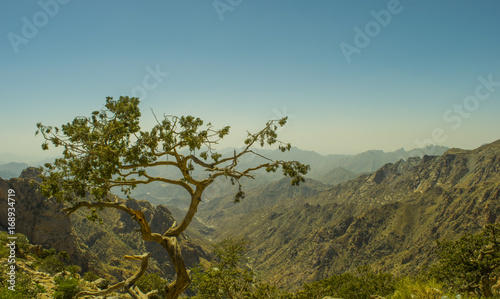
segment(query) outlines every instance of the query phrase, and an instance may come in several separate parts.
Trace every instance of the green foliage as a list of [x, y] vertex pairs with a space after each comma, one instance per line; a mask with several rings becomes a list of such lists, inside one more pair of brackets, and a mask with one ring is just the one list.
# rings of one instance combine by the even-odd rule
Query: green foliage
[[496, 224], [494, 225], [487, 225], [483, 231], [474, 235], [468, 234], [463, 236], [460, 240], [454, 241], [445, 240], [437, 242], [438, 248], [437, 252], [440, 259], [438, 264], [431, 268], [432, 275], [452, 288], [461, 291], [473, 292], [487, 294], [491, 294], [491, 285], [494, 284], [493, 279], [498, 273], [498, 268], [500, 265], [500, 247], [498, 241], [500, 230], [500, 225]]
[[139, 122], [140, 112], [138, 108], [139, 100], [135, 98], [122, 97], [117, 101], [107, 98], [104, 110], [94, 111], [90, 117], [77, 117], [70, 123], [63, 125], [59, 128], [47, 127], [39, 123], [37, 133], [42, 133], [46, 140], [42, 146], [44, 150], [48, 149], [48, 142], [52, 143], [55, 147], [64, 146], [63, 158], [58, 159], [52, 164], [48, 163], [44, 166], [50, 173], [44, 177], [41, 192], [46, 196], [53, 196], [61, 200], [71, 201], [75, 198], [85, 198], [87, 190], [98, 199], [106, 198], [109, 190], [106, 180], [111, 180], [113, 175], [118, 174], [117, 166], [121, 163], [120, 158], [125, 155], [131, 160], [147, 162], [151, 161], [152, 157], [142, 154], [140, 145], [133, 150], [127, 151], [128, 147], [131, 142], [131, 136], [139, 132]]
[[83, 269], [79, 266], [75, 265], [68, 266], [68, 271], [72, 274], [77, 274], [81, 272], [82, 270]]
[[388, 297], [392, 299], [411, 299], [415, 298], [428, 299], [462, 299], [473, 298], [464, 294], [460, 294], [451, 290], [446, 290], [445, 284], [437, 282], [434, 278], [424, 277], [425, 276], [411, 277], [407, 276], [399, 279], [396, 284], [396, 290], [393, 295]]
[[280, 289], [273, 285], [272, 285], [265, 283], [260, 283], [256, 285], [255, 285], [252, 292], [249, 294], [247, 298], [252, 299], [285, 299], [290, 298], [291, 294]]
[[339, 275], [335, 275], [325, 279], [308, 284], [305, 284], [302, 289], [297, 292], [293, 297], [295, 299], [305, 299], [322, 298], [325, 296], [339, 297], [347, 299], [370, 298], [371, 295], [376, 295], [383, 296], [391, 294], [395, 289], [395, 282], [391, 274], [385, 273], [375, 273], [369, 266], [362, 266], [364, 267], [359, 267], [355, 273], [346, 273]]
[[54, 298], [57, 299], [70, 299], [77, 294], [80, 290], [79, 283], [78, 279], [75, 278], [70, 276], [65, 276], [67, 277], [57, 277], [54, 279], [57, 286], [56, 285], [56, 290], [54, 294]]
[[87, 272], [83, 275], [83, 279], [89, 282], [92, 282], [98, 279], [99, 277], [100, 279], [100, 276], [90, 271], [88, 272]]
[[41, 271], [43, 271], [53, 275], [57, 273], [65, 270], [66, 265], [55, 255], [51, 255], [41, 260], [38, 269]]
[[192, 287], [197, 293], [197, 298], [246, 298], [250, 292], [252, 285], [255, 281], [255, 276], [252, 270], [245, 266], [246, 260], [244, 256], [248, 245], [248, 240], [241, 238], [236, 238], [230, 237], [214, 245], [214, 253], [219, 261], [204, 272], [200, 267], [192, 269], [192, 279], [193, 277]]
[[36, 298], [38, 293], [45, 293], [46, 291], [42, 286], [38, 284], [33, 282], [32, 278], [27, 274], [20, 271], [16, 271], [16, 278], [15, 291], [9, 290], [7, 286], [10, 286], [7, 281], [8, 279], [5, 275], [7, 268], [1, 267], [0, 282], [0, 299], [15, 299]]
[[136, 282], [136, 286], [144, 293], [147, 293], [154, 290], [158, 290], [158, 293], [149, 298], [164, 298], [166, 294], [165, 291], [165, 286], [166, 286], [168, 282], [157, 274], [158, 273], [154, 273], [152, 274], [148, 274], [144, 275]]
[[63, 251], [58, 253], [52, 248], [47, 250], [43, 250], [42, 254], [41, 259], [39, 259], [35, 265], [38, 269], [38, 270], [46, 272], [53, 275], [59, 272], [65, 271], [67, 269], [67, 265], [64, 261], [68, 259], [68, 254]]
[[[283, 174], [292, 178], [292, 184], [299, 184], [310, 167], [295, 161], [272, 161], [259, 167], [242, 170], [236, 169], [238, 158], [245, 154], [256, 154], [249, 149], [255, 144], [262, 146], [278, 143], [281, 151], [289, 151], [292, 145], [283, 143], [277, 139], [277, 128], [286, 125], [286, 118], [267, 122], [265, 128], [254, 134], [249, 133], [245, 143], [247, 147], [241, 152], [225, 158], [214, 150], [214, 146], [229, 133], [229, 125], [217, 130], [209, 123], [205, 125], [201, 119], [191, 116], [180, 117], [167, 115], [149, 131], [141, 131], [139, 125], [140, 112], [138, 98], [120, 97], [118, 101], [108, 96], [105, 106], [102, 110], [92, 112], [90, 117], [80, 116], [58, 128], [37, 123], [37, 134], [42, 134], [45, 140], [42, 146], [44, 150], [49, 149], [49, 143], [56, 147], [64, 147], [63, 157], [45, 165], [45, 171], [42, 176], [41, 191], [43, 195], [67, 201], [85, 197], [89, 191], [98, 201], [106, 199], [112, 187], [121, 187], [124, 194], [130, 194], [130, 190], [140, 183], [148, 183], [157, 179], [148, 176], [147, 168], [161, 163], [161, 158], [172, 157], [174, 162], [163, 165], [177, 166], [183, 175], [175, 184], [182, 182], [194, 182], [191, 173], [197, 166], [212, 173], [212, 179], [205, 182], [209, 184], [220, 175], [229, 176], [237, 180], [244, 176], [251, 177], [250, 172], [265, 167], [267, 171], [273, 171], [282, 166]], [[185, 156], [177, 153], [188, 150], [189, 155]]]
[[246, 262], [246, 258], [243, 256], [248, 249], [249, 242], [246, 238], [241, 238], [229, 237], [214, 245], [214, 249], [213, 252], [219, 261], [218, 266], [220, 268], [235, 268], [242, 263]]
[[29, 241], [26, 235], [19, 233], [13, 235], [9, 235], [7, 232], [1, 231], [0, 234], [0, 240], [1, 244], [3, 244], [0, 248], [0, 258], [8, 258], [10, 254], [10, 248], [4, 245], [9, 243], [8, 237], [18, 237], [15, 241], [15, 252], [16, 258], [25, 258], [25, 256], [29, 251]]
[[387, 273], [377, 273], [367, 266], [359, 267], [355, 273], [346, 273], [304, 285], [301, 289], [294, 293], [283, 291], [275, 286], [263, 283], [258, 283], [252, 270], [245, 266], [246, 262], [244, 255], [247, 250], [248, 240], [241, 238], [228, 238], [214, 245], [214, 253], [219, 261], [205, 270], [199, 267], [192, 269], [192, 288], [197, 294], [194, 298], [220, 299], [227, 298], [247, 298], [256, 299], [260, 298], [279, 299], [320, 299], [326, 296], [340, 297], [347, 299], [370, 298], [371, 295], [387, 296], [394, 292], [396, 282], [392, 275]]

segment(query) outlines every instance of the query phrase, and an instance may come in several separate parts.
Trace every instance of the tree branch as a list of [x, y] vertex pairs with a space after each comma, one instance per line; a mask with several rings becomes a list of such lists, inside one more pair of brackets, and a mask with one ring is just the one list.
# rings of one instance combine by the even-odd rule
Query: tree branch
[[170, 161], [159, 161], [155, 162], [151, 162], [143, 164], [137, 164], [123, 165], [119, 167], [119, 169], [124, 169], [122, 170], [131, 169], [143, 167], [147, 167], [162, 166], [162, 165], [169, 166], [174, 166], [178, 167], [178, 163]]
[[68, 216], [70, 215], [80, 208], [85, 207], [91, 208], [94, 207], [103, 207], [119, 209], [130, 215], [135, 221], [139, 223], [143, 240], [148, 241], [153, 241], [158, 243], [165, 248], [168, 253], [177, 274], [177, 279], [165, 287], [167, 294], [167, 298], [176, 298], [187, 289], [190, 283], [191, 279], [184, 263], [179, 244], [175, 237], [163, 236], [157, 233], [151, 233], [151, 229], [142, 211], [134, 210], [120, 203], [98, 202], [93, 203], [89, 202], [80, 202], [70, 208], [66, 209]]
[[[129, 259], [142, 260], [140, 269], [134, 274], [126, 280], [113, 285], [108, 288], [104, 290], [92, 292], [90, 291], [83, 291], [76, 294], [75, 297], [76, 298], [84, 296], [102, 296], [110, 293], [122, 287], [129, 289], [129, 294], [131, 288], [143, 275], [145, 273], [148, 266], [148, 261], [150, 257], [151, 253], [147, 253], [140, 256], [124, 256], [125, 259]], [[144, 294], [139, 290], [135, 297], [131, 294], [134, 299], [142, 299], [149, 298], [149, 296]]]
[[[131, 186], [139, 184], [148, 184], [152, 182], [157, 181], [180, 186], [184, 188], [191, 196], [194, 192], [194, 191], [192, 187], [188, 184], [187, 183], [180, 180], [174, 180], [161, 177], [153, 177], [148, 175], [145, 172], [141, 175], [145, 177], [149, 180], [142, 180], [124, 181], [106, 180], [102, 182], [111, 183], [110, 187]], [[125, 175], [119, 174], [124, 177], [125, 177], [131, 174], [139, 174], [139, 172], [131, 172], [130, 174]]]
[[183, 219], [179, 226], [176, 226], [175, 223], [163, 234], [164, 237], [171, 236], [175, 236], [177, 237], [188, 227], [197, 211], [198, 206], [201, 201], [201, 196], [206, 186], [201, 187], [197, 187], [194, 193], [191, 198], [190, 206]]

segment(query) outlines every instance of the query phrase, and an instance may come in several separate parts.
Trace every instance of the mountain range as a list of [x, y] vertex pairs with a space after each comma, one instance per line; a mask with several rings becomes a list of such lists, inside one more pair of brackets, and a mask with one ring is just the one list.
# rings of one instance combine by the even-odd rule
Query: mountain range
[[462, 234], [478, 232], [485, 224], [496, 222], [500, 211], [500, 140], [473, 150], [450, 149], [440, 156], [415, 157], [387, 164], [373, 172], [328, 188], [318, 182], [308, 181], [290, 194], [291, 186], [284, 180], [268, 186], [272, 191], [262, 189], [249, 192], [248, 201], [232, 205], [229, 197], [210, 202], [200, 208], [200, 218], [217, 232], [217, 240], [232, 235], [245, 236], [251, 240], [252, 244], [249, 254], [253, 266], [265, 280], [287, 288], [294, 288], [308, 282], [352, 270], [361, 265], [370, 264], [376, 269], [398, 274], [415, 274], [423, 267], [435, 261], [435, 241], [443, 238], [456, 239]]
[[[477, 233], [485, 224], [497, 222], [500, 214], [500, 140], [472, 150], [434, 148], [435, 155], [427, 155], [422, 151], [408, 152], [401, 150], [391, 153], [372, 151], [354, 156], [322, 156], [315, 153], [293, 149], [286, 158], [310, 164], [313, 170], [306, 180], [297, 187], [291, 185], [288, 178], [260, 175], [254, 180], [243, 181], [247, 196], [238, 203], [234, 203], [235, 188], [225, 181], [215, 186], [199, 207], [197, 216], [181, 240], [187, 262], [190, 267], [212, 260], [211, 244], [230, 236], [245, 236], [250, 241], [248, 265], [256, 272], [261, 280], [289, 289], [295, 289], [305, 283], [353, 270], [362, 265], [370, 265], [375, 269], [396, 274], [414, 274], [436, 261], [435, 249], [436, 240], [458, 238], [465, 233]], [[0, 179], [0, 208], [4, 207], [6, 190], [11, 187], [18, 193], [20, 202], [16, 207], [23, 222], [18, 231], [27, 234], [30, 240], [45, 247], [56, 247], [71, 253], [84, 269], [97, 268], [103, 275], [107, 272], [117, 279], [124, 276], [130, 268], [118, 255], [149, 251], [154, 253], [151, 268], [168, 277], [173, 273], [163, 253], [143, 243], [134, 231], [133, 222], [125, 215], [115, 212], [102, 214], [105, 224], [101, 226], [88, 222], [83, 214], [77, 213], [69, 219], [60, 212], [61, 206], [42, 197], [30, 179], [36, 179], [36, 171], [32, 168], [24, 171], [20, 178]], [[161, 231], [183, 215], [183, 198], [178, 193], [165, 198], [166, 185], [143, 190], [151, 201], [129, 200], [127, 204], [142, 209], [151, 220], [153, 230]], [[176, 202], [171, 206], [155, 205], [165, 201]], [[276, 152], [268, 151], [262, 153], [272, 157]], [[259, 162], [241, 159], [240, 163]], [[6, 229], [6, 223], [0, 221], [0, 226]]]
[[[379, 150], [372, 150], [354, 155], [330, 155], [324, 156], [312, 151], [306, 151], [293, 147], [290, 151], [283, 153], [278, 150], [271, 150], [259, 149], [254, 152], [275, 160], [295, 160], [311, 166], [311, 170], [307, 177], [317, 180], [323, 184], [332, 185], [357, 177], [359, 174], [372, 172], [387, 163], [393, 163], [399, 160], [411, 157], [421, 157], [425, 155], [441, 155], [449, 148], [440, 146], [430, 146], [426, 148], [407, 151], [402, 148], [393, 152], [386, 152]], [[137, 199], [144, 199], [156, 204], [164, 204], [183, 209], [187, 207], [188, 197], [182, 187], [158, 183], [137, 186], [132, 192], [132, 196]], [[205, 191], [203, 200], [206, 201], [233, 194], [237, 191], [228, 180], [218, 180]], [[245, 188], [262, 187], [274, 181], [281, 180], [282, 176], [280, 172], [268, 174], [263, 170], [256, 173], [255, 179], [243, 178], [241, 181]], [[240, 158], [238, 164], [243, 169], [250, 167], [258, 163], [266, 163], [263, 159], [256, 155], [248, 155]], [[151, 171], [151, 175], [165, 177], [178, 178], [178, 173], [172, 170], [159, 168]], [[235, 149], [224, 149], [219, 152], [225, 155], [232, 154]]]

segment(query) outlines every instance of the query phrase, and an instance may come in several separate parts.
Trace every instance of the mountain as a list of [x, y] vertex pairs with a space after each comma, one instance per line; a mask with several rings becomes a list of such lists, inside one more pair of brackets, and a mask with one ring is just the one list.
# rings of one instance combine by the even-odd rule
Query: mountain
[[10, 163], [0, 165], [0, 178], [7, 179], [14, 178], [12, 177], [17, 177], [21, 174], [22, 170], [28, 167], [29, 165], [25, 163], [10, 162]]
[[360, 175], [356, 173], [348, 170], [342, 167], [338, 167], [324, 174], [321, 178], [316, 178], [320, 181], [326, 184], [333, 185], [335, 185], [355, 178]]
[[[168, 253], [159, 244], [151, 242], [143, 242], [138, 230], [138, 224], [126, 213], [113, 209], [105, 209], [98, 212], [103, 221], [102, 225], [97, 222], [92, 222], [87, 219], [88, 209], [80, 209], [69, 217], [63, 210], [66, 206], [62, 203], [52, 199], [48, 199], [41, 195], [37, 189], [39, 183], [38, 170], [34, 168], [28, 168], [22, 172], [20, 178], [13, 178], [8, 180], [0, 179], [0, 209], [7, 212], [7, 196], [9, 188], [15, 190], [16, 232], [25, 234], [32, 244], [41, 245], [44, 249], [54, 248], [59, 251], [66, 251], [70, 257], [69, 263], [79, 265], [84, 272], [91, 270], [112, 280], [120, 280], [132, 274], [137, 267], [135, 263], [123, 259], [123, 255], [141, 254], [151, 251], [150, 271], [154, 271], [171, 278], [175, 273], [169, 259]], [[206, 260], [211, 260], [211, 245], [206, 236], [212, 233], [211, 229], [200, 223], [195, 219], [179, 239], [186, 265], [191, 268]], [[169, 209], [162, 205], [154, 206], [146, 201], [130, 199], [126, 201], [116, 198], [133, 209], [141, 210], [149, 222], [153, 232], [163, 233], [173, 224], [174, 220], [184, 216], [182, 212], [176, 212], [175, 219]], [[8, 230], [7, 217], [0, 217], [0, 230]]]
[[1, 164], [5, 164], [13, 161], [18, 162], [22, 161], [27, 162], [25, 161], [24, 161], [24, 157], [10, 153], [7, 153], [3, 152], [5, 153], [0, 153], [0, 162]]
[[278, 203], [282, 201], [298, 200], [316, 195], [329, 187], [315, 180], [307, 179], [298, 186], [291, 186], [290, 178], [286, 177], [278, 181], [272, 182], [265, 186], [261, 187], [256, 187], [249, 189], [246, 193], [245, 198], [238, 203], [234, 203], [234, 195], [236, 191], [227, 196], [217, 198], [201, 205], [197, 216], [209, 225], [215, 224], [221, 219], [226, 222], [231, 218], [239, 219], [241, 216], [252, 212]]
[[[61, 210], [65, 207], [59, 202], [53, 199], [48, 199], [44, 197], [37, 191], [36, 186], [31, 186], [32, 179], [37, 179], [38, 172], [32, 168], [24, 170], [19, 178], [13, 178], [8, 180], [0, 179], [0, 210], [7, 211], [7, 196], [9, 188], [15, 190], [15, 200], [15, 231], [26, 235], [32, 244], [42, 245], [45, 248], [54, 248], [60, 251], [66, 251], [71, 257], [71, 262], [75, 262], [84, 269], [88, 269], [88, 265], [92, 261], [80, 249], [81, 245], [72, 227], [70, 219]], [[6, 231], [8, 226], [7, 223], [7, 217], [0, 217], [0, 229]]]
[[[354, 178], [360, 174], [372, 172], [388, 163], [393, 163], [399, 160], [415, 156], [421, 157], [425, 154], [430, 155], [441, 155], [449, 148], [438, 146], [429, 146], [428, 148], [416, 149], [409, 151], [402, 149], [392, 152], [386, 152], [379, 150], [373, 150], [355, 155], [332, 155], [324, 156], [312, 151], [302, 150], [294, 147], [288, 152], [284, 153], [278, 150], [256, 149], [255, 152], [274, 160], [297, 160], [312, 167], [308, 177], [326, 184], [336, 184]], [[189, 202], [189, 196], [182, 187], [159, 183], [140, 185], [132, 191], [132, 196], [136, 198], [145, 199], [155, 204], [172, 204], [181, 209], [186, 208]], [[203, 200], [205, 201], [233, 195], [235, 189], [228, 180], [217, 179], [204, 193]], [[281, 172], [269, 173], [262, 170], [257, 172], [255, 179], [242, 178], [245, 190], [254, 187], [262, 187], [272, 182], [280, 180], [283, 176]], [[242, 170], [268, 161], [257, 155], [248, 154], [240, 158], [238, 164]], [[157, 167], [149, 171], [151, 175], [172, 178], [179, 178], [179, 173], [175, 169], [164, 167]], [[232, 154], [236, 149], [225, 149], [220, 152], [228, 155]], [[206, 175], [203, 171], [194, 171], [194, 177]]]
[[[249, 263], [260, 279], [292, 290], [305, 283], [353, 270], [358, 266], [368, 264], [376, 269], [397, 274], [413, 274], [435, 261], [435, 241], [443, 238], [456, 239], [465, 233], [476, 233], [486, 224], [500, 221], [500, 140], [472, 150], [450, 149], [438, 156], [412, 156], [386, 164], [372, 172], [359, 174], [354, 178], [332, 186], [310, 178], [298, 186], [291, 186], [288, 178], [274, 179], [263, 175], [245, 182], [246, 197], [234, 204], [234, 186], [223, 180], [214, 187], [208, 201], [204, 198], [197, 215], [185, 233], [179, 239], [188, 268], [211, 260], [211, 241], [218, 241], [228, 236], [245, 236], [250, 240]], [[87, 221], [85, 210], [80, 210], [69, 218], [62, 212], [63, 204], [43, 197], [37, 190], [37, 169], [29, 168], [23, 172], [20, 178], [0, 179], [0, 210], [6, 210], [8, 188], [16, 190], [16, 219], [20, 219], [16, 226], [16, 231], [26, 234], [32, 243], [67, 251], [72, 257], [70, 262], [81, 266], [84, 271], [94, 269], [99, 274], [119, 281], [137, 268], [120, 258], [125, 254], [153, 253], [150, 269], [170, 278], [173, 274], [167, 256], [163, 249], [141, 241], [135, 222], [122, 212], [107, 209], [100, 213], [104, 225]], [[144, 200], [118, 200], [134, 208], [142, 210], [154, 231], [162, 232], [185, 213], [181, 208], [154, 205]], [[370, 168], [388, 154], [378, 151], [369, 151], [358, 157], [336, 157], [336, 162], [323, 167], [331, 177], [322, 177], [331, 181], [339, 177], [347, 177], [355, 173], [347, 168], [331, 167], [339, 164]], [[311, 153], [299, 151], [296, 157], [309, 155], [318, 162], [326, 157]], [[0, 217], [0, 229], [7, 229], [6, 217]], [[391, 159], [409, 152], [400, 149]], [[158, 194], [145, 189], [145, 197]], [[241, 163], [249, 163], [253, 161], [242, 159]]]
[[500, 214], [500, 140], [473, 150], [450, 149], [441, 156], [414, 157], [387, 164], [372, 173], [363, 175], [308, 197], [279, 201], [238, 217], [219, 217], [215, 214], [205, 216], [206, 220], [215, 217], [218, 221], [211, 221], [219, 239], [231, 235], [248, 237], [252, 244], [249, 254], [251, 265], [265, 280], [289, 288], [294, 288], [311, 281], [352, 270], [361, 265], [370, 264], [376, 269], [399, 274], [415, 274], [419, 269], [436, 261], [434, 253], [435, 241], [442, 238], [455, 239], [465, 233], [476, 233], [487, 223], [497, 222]]

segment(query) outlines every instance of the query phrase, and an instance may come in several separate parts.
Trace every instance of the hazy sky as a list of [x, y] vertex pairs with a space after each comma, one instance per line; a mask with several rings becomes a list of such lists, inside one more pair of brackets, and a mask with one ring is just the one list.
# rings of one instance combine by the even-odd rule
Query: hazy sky
[[144, 129], [152, 126], [151, 108], [156, 114], [195, 115], [220, 126], [231, 125], [232, 134], [225, 146], [239, 146], [246, 135], [245, 130], [255, 131], [264, 125], [266, 120], [286, 115], [291, 119], [280, 138], [300, 148], [321, 153], [357, 153], [371, 149], [395, 150], [402, 147], [409, 149], [423, 146], [427, 141], [451, 147], [473, 148], [500, 138], [500, 32], [500, 1], [423, 0], [341, 1], [256, 0], [176, 1], [95, 1], [41, 0], [37, 1], [1, 1], [0, 6], [0, 128], [0, 153], [13, 153], [27, 160], [42, 158], [41, 138], [34, 138], [35, 124], [59, 125], [103, 107], [106, 96], [140, 96]]

